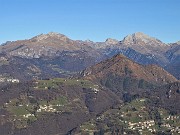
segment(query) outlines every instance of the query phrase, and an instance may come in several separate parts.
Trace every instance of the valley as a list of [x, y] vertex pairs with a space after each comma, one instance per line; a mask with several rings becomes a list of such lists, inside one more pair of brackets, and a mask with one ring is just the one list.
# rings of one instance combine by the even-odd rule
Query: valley
[[180, 100], [179, 63], [179, 43], [166, 44], [157, 39], [140, 32], [135, 33], [127, 36], [121, 41], [109, 38], [104, 42], [95, 42], [89, 41], [73, 40], [62, 34], [51, 32], [52, 33], [38, 35], [30, 39], [7, 42], [0, 46], [0, 130], [2, 135], [25, 135], [37, 135], [41, 134], [48, 135], [82, 135], [93, 135], [128, 134], [136, 135], [140, 134], [155, 135], [168, 135], [172, 134], [176, 135], [180, 134], [180, 106], [179, 108]]

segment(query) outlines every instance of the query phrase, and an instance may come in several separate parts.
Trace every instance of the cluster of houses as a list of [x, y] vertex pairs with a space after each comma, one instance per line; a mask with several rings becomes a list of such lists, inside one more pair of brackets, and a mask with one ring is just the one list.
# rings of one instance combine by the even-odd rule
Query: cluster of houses
[[17, 83], [21, 82], [17, 79], [10, 78], [6, 78], [2, 77], [4, 78], [0, 78], [0, 82], [6, 82]]
[[128, 123], [129, 129], [134, 130], [138, 130], [141, 134], [143, 130], [146, 129], [151, 132], [156, 132], [155, 128], [153, 128], [151, 127], [155, 125], [155, 121], [153, 120], [146, 120], [148, 121], [134, 123], [130, 122]]
[[[36, 111], [39, 112], [56, 112], [56, 108], [55, 110], [52, 105], [42, 105], [38, 106], [41, 107]], [[62, 105], [58, 105], [56, 106], [60, 106]]]
[[98, 89], [94, 88], [93, 89], [94, 93], [96, 94], [100, 91]]
[[163, 119], [164, 120], [174, 120], [179, 119], [179, 116], [174, 115], [176, 116], [169, 115], [168, 117]]
[[[99, 89], [90, 87], [90, 88], [96, 95], [99, 91]], [[94, 85], [96, 87], [100, 87], [98, 85]]]
[[7, 79], [7, 82], [18, 83], [19, 83], [19, 80], [17, 79]]
[[168, 128], [170, 131], [171, 132], [175, 132], [179, 134], [180, 134], [180, 127], [171, 126], [171, 125], [167, 123], [168, 124], [163, 124], [160, 126]]
[[[143, 131], [143, 130], [147, 130], [153, 133], [154, 132], [156, 132], [156, 130], [153, 126], [155, 125], [155, 121], [153, 120], [146, 120], [148, 121], [134, 123], [130, 122], [128, 124], [128, 128], [132, 130], [138, 130], [141, 135]], [[165, 122], [165, 123], [161, 125], [161, 127], [165, 127], [170, 130], [170, 132], [174, 133], [173, 132], [180, 134], [180, 127], [172, 126], [169, 124]], [[175, 120], [179, 119], [179, 116], [174, 116], [170, 115], [168, 116], [169, 117], [162, 119], [167, 121], [171, 120]]]
[[28, 113], [30, 114], [23, 115], [24, 118], [34, 117], [36, 115], [32, 114]]
[[[165, 123], [160, 126], [168, 128], [171, 132], [175, 132], [179, 134], [180, 134], [180, 127], [176, 127], [171, 125], [170, 124], [165, 122]], [[168, 117], [163, 119], [163, 120], [167, 121], [172, 120], [173, 121], [179, 119], [180, 117], [175, 115], [176, 116], [169, 115]]]

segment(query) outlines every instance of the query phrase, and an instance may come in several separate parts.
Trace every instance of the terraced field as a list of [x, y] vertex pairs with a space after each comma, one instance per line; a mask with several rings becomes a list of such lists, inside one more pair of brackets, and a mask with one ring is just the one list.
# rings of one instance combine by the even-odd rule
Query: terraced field
[[124, 105], [120, 105], [113, 109], [111, 109], [98, 116], [94, 119], [92, 119], [88, 122], [85, 123], [80, 126], [80, 133], [86, 134], [97, 133], [97, 134], [101, 133], [112, 134], [110, 133], [131, 134], [140, 134], [145, 135], [143, 134], [149, 135], [161, 133], [168, 134], [172, 134], [176, 135], [180, 134], [180, 116], [178, 115], [171, 115], [167, 110], [160, 108], [159, 109], [151, 108], [148, 104], [149, 100], [147, 99], [136, 99], [129, 103], [125, 103]]

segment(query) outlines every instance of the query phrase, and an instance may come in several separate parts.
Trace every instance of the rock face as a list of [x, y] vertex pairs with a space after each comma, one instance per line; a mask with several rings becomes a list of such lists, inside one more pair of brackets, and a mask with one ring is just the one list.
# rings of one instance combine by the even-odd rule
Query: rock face
[[42, 34], [35, 37], [30, 40], [39, 41], [40, 41], [50, 38], [56, 38], [65, 42], [68, 40], [69, 40], [69, 38], [62, 34], [53, 32], [51, 32], [47, 34]]
[[153, 38], [143, 33], [139, 32], [135, 33], [131, 35], [126, 36], [123, 40], [122, 42], [127, 45], [131, 45], [135, 44], [142, 45], [147, 44], [145, 45], [150, 45], [152, 44], [157, 46], [158, 45], [164, 45], [161, 41], [155, 38]]
[[[179, 78], [180, 73], [178, 72], [180, 52], [179, 50], [180, 46], [179, 42], [172, 44], [165, 44], [159, 40], [151, 37], [147, 35], [140, 32], [135, 33], [127, 36], [121, 41], [114, 39], [109, 38], [104, 42], [95, 42], [88, 40], [89, 41], [73, 40], [69, 39], [67, 36], [57, 33], [51, 32], [47, 34], [41, 34], [30, 39], [14, 41], [15, 42], [7, 42], [0, 46], [0, 54], [5, 55], [9, 62], [14, 66], [19, 62], [16, 61], [21, 59], [22, 64], [23, 63], [31, 62], [28, 64], [38, 68], [40, 72], [44, 67], [50, 76], [59, 75], [69, 74], [80, 71], [92, 65], [108, 58], [110, 58], [117, 54], [122, 54], [134, 61], [141, 64], [145, 65], [150, 64], [156, 64], [164, 68], [170, 72], [178, 78]], [[5, 63], [1, 61], [2, 73], [7, 65], [3, 64]], [[25, 68], [25, 66], [18, 66], [18, 68]], [[29, 73], [30, 79], [33, 75]], [[6, 73], [14, 74], [9, 71]], [[17, 71], [16, 67], [12, 68]]]
[[114, 45], [118, 44], [119, 41], [115, 39], [109, 38], [107, 39], [106, 39], [105, 43], [110, 45]]
[[168, 63], [165, 67], [165, 69], [175, 76], [176, 76], [176, 78], [180, 79], [180, 69], [179, 71], [180, 65], [180, 44], [176, 43], [175, 44], [171, 44], [170, 49], [167, 51], [166, 51], [165, 55], [168, 60], [169, 60], [169, 65]]
[[75, 41], [70, 40], [69, 38], [61, 34], [55, 33], [50, 33], [46, 34], [42, 34], [32, 38], [33, 39], [27, 40], [25, 40], [8, 43], [4, 45], [3, 44], [2, 51], [8, 53], [13, 56], [19, 56], [25, 58], [39, 58], [42, 56], [55, 56], [59, 53], [57, 52], [62, 52], [63, 50], [72, 51], [79, 50], [80, 48]]
[[164, 54], [170, 47], [159, 40], [151, 37], [140, 32], [130, 35], [126, 36], [122, 41], [118, 42], [117, 43], [116, 45], [110, 44], [112, 45], [106, 45], [106, 47], [101, 47], [101, 49], [103, 52], [111, 57], [116, 54], [120, 53], [123, 54], [129, 58], [136, 61], [137, 62], [143, 64], [158, 64], [162, 66], [164, 66], [169, 62], [164, 55]]

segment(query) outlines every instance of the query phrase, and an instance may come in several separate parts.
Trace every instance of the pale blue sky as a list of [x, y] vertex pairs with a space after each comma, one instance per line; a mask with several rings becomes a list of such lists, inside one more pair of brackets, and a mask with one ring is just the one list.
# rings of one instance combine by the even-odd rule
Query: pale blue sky
[[175, 42], [180, 40], [180, 0], [0, 0], [0, 43], [7, 41], [30, 38], [36, 35], [43, 33], [47, 33], [52, 31], [57, 32], [64, 34], [73, 39], [79, 39], [84, 40], [89, 39], [95, 41], [104, 41], [107, 37], [115, 38], [121, 41], [125, 35], [131, 34], [135, 32], [143, 32], [149, 35], [157, 38], [167, 43], [171, 42]]

